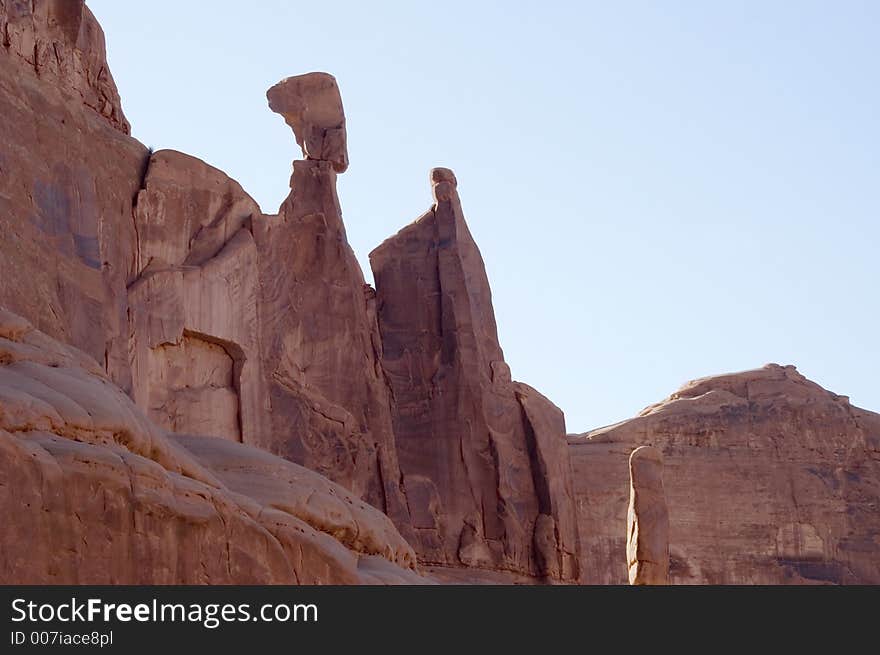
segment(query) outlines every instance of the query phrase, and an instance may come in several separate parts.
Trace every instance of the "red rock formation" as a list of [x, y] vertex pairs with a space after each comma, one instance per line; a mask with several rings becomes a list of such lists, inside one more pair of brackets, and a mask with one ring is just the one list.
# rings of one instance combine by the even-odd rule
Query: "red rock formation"
[[277, 215], [267, 217], [234, 180], [197, 159], [170, 150], [151, 154], [131, 137], [105, 58], [103, 34], [82, 0], [0, 0], [0, 304], [16, 313], [0, 313], [0, 510], [10, 519], [0, 537], [0, 582], [304, 583], [412, 582], [415, 554], [447, 582], [490, 582], [582, 581], [626, 582], [627, 457], [634, 447], [651, 443], [665, 453], [672, 583], [880, 582], [878, 503], [880, 496], [880, 416], [860, 410], [782, 366], [698, 381], [634, 419], [566, 441], [563, 412], [530, 387], [512, 381], [500, 348], [484, 263], [465, 223], [452, 172], [433, 170], [434, 207], [370, 254], [378, 290], [368, 287], [347, 241], [336, 191], [336, 175], [348, 168], [345, 116], [333, 76], [317, 73], [288, 78], [268, 91], [270, 105], [291, 126], [306, 160], [294, 162], [290, 194]]
[[[154, 419], [167, 429], [258, 444], [328, 474], [388, 513], [406, 530], [409, 519], [400, 489], [387, 392], [376, 352], [378, 332], [360, 271], [345, 240], [332, 173], [322, 161], [300, 162], [306, 174], [279, 217], [266, 217], [238, 185], [216, 169], [180, 153], [165, 150], [149, 157], [143, 146], [123, 133], [113, 119], [121, 112], [95, 113], [81, 83], [91, 77], [61, 79], [35, 67], [14, 48], [0, 48], [0, 227], [0, 301], [57, 339], [81, 348]], [[0, 4], [3, 29], [53, 36], [58, 23], [48, 3]], [[104, 53], [81, 39], [71, 45], [70, 57], [85, 63]], [[312, 220], [316, 211], [327, 217], [326, 232]], [[92, 20], [84, 8], [83, 26]], [[326, 238], [327, 249], [313, 249]]]
[[126, 134], [130, 134], [130, 127], [123, 114], [119, 95], [106, 61], [104, 32], [83, 0], [0, 0], [0, 44], [10, 54], [19, 58], [42, 78], [76, 97], [80, 103], [97, 112], [117, 129]]
[[0, 308], [0, 510], [7, 519], [0, 535], [0, 582], [7, 584], [281, 584], [417, 582], [424, 580], [412, 571], [415, 555], [386, 516], [314, 472], [251, 447], [209, 437], [172, 437], [150, 422], [89, 356], [33, 330], [27, 321]]
[[390, 383], [394, 402], [394, 429], [405, 490], [415, 535], [415, 546], [422, 562], [432, 565], [507, 571], [516, 574], [571, 580], [577, 579], [577, 539], [568, 459], [565, 450], [563, 413], [530, 387], [513, 383], [498, 341], [490, 290], [481, 255], [465, 224], [452, 171], [435, 168], [432, 174], [435, 204], [431, 210], [372, 252], [370, 258], [377, 286], [378, 316], [383, 349], [382, 362]]
[[669, 567], [669, 520], [663, 485], [663, 456], [657, 449], [650, 446], [640, 446], [633, 451], [629, 458], [630, 489], [626, 531], [626, 551], [629, 583], [635, 585], [659, 585], [668, 583]]
[[[212, 435], [262, 446], [327, 474], [388, 513], [406, 530], [409, 521], [399, 484], [388, 397], [376, 351], [378, 331], [368, 306], [363, 276], [346, 241], [335, 191], [335, 175], [327, 162], [312, 160], [297, 164], [298, 185], [279, 216], [266, 217], [235, 181], [197, 159], [168, 150], [149, 156], [141, 144], [123, 134], [113, 122], [91, 110], [84, 85], [103, 69], [101, 79], [111, 80], [101, 46], [83, 37], [58, 50], [84, 66], [81, 76], [59, 77], [36, 67], [13, 47], [0, 51], [0, 107], [5, 119], [0, 127], [0, 220], [5, 238], [0, 245], [0, 301], [51, 335], [88, 352], [153, 419], [169, 430]], [[70, 2], [62, 17], [60, 3], [2, 4], [3, 28], [48, 43], [66, 29], [62, 20], [80, 20], [83, 33], [100, 36], [100, 29], [80, 2]], [[323, 115], [309, 98], [307, 119], [320, 122]], [[338, 161], [341, 152], [327, 150]]]
[[132, 279], [136, 238], [131, 204], [140, 187], [147, 154], [145, 147], [120, 131], [121, 111], [103, 55], [103, 38], [97, 24], [80, 2], [5, 1], [0, 4], [0, 34], [6, 34], [0, 51], [0, 199], [0, 303], [22, 315], [47, 334], [83, 349], [111, 372], [115, 381], [126, 390], [131, 389], [126, 312], [126, 284]]
[[134, 399], [160, 424], [170, 430], [213, 435], [256, 445], [327, 475], [390, 514], [406, 530], [409, 522], [400, 486], [390, 416], [390, 403], [375, 348], [377, 327], [369, 313], [363, 277], [347, 241], [335, 189], [335, 172], [326, 161], [296, 161], [291, 183], [293, 190], [278, 216], [263, 216], [255, 202], [222, 172], [180, 152], [162, 151], [153, 154], [136, 206], [138, 278], [128, 288]]
[[271, 109], [285, 118], [285, 122], [291, 127], [306, 159], [330, 161], [338, 174], [346, 171], [348, 165], [347, 140], [343, 107], [340, 93], [335, 78], [327, 73], [316, 72], [287, 78], [270, 88], [267, 95]]
[[[315, 158], [294, 162], [290, 193], [276, 217], [269, 217], [255, 225], [255, 238], [260, 255], [260, 280], [259, 315], [263, 366], [268, 380], [268, 407], [272, 430], [256, 444], [326, 475], [385, 511], [407, 536], [409, 527], [408, 511], [401, 488], [388, 391], [379, 362], [378, 331], [370, 306], [371, 296], [355, 256], [348, 243], [336, 191], [336, 171], [341, 152], [333, 150], [335, 162]], [[270, 99], [281, 96], [290, 104], [301, 94], [299, 104], [312, 107], [339, 92], [327, 90], [329, 75], [311, 74], [286, 79], [270, 90]], [[344, 118], [337, 115], [333, 120], [344, 124]], [[309, 83], [318, 76], [320, 84]], [[310, 94], [318, 93], [317, 102]]]
[[662, 402], [628, 421], [570, 438], [577, 494], [583, 582], [622, 584], [627, 581], [623, 527], [627, 511], [627, 457], [635, 445], [650, 444], [663, 451], [665, 488], [670, 518], [671, 583], [748, 584], [811, 583], [880, 583], [880, 512], [880, 415], [851, 406], [847, 398], [828, 392], [789, 367], [769, 365], [761, 369], [693, 381]]
[[269, 429], [266, 406], [267, 385], [261, 365], [258, 310], [259, 282], [259, 255], [252, 233], [253, 222], [264, 220], [258, 206], [233, 180], [197, 159], [172, 151], [160, 151], [151, 156], [143, 187], [137, 197], [135, 211], [137, 279], [128, 287], [130, 351], [133, 377], [132, 396], [154, 421], [171, 431], [213, 435], [248, 443], [259, 443]]

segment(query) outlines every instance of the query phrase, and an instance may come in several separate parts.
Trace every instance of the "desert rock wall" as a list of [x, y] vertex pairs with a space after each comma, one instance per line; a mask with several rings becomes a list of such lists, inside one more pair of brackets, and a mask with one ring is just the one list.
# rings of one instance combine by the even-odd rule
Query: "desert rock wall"
[[106, 61], [105, 39], [103, 31], [83, 0], [0, 0], [0, 46], [43, 79], [68, 93], [80, 104], [97, 113], [116, 129], [129, 135], [130, 127], [122, 111], [120, 98]]

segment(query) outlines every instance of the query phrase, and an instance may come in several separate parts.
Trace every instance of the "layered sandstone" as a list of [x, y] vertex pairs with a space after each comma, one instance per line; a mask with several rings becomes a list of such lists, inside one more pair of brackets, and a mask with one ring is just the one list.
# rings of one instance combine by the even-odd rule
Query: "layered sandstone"
[[[323, 72], [287, 78], [268, 91], [269, 104], [291, 128], [305, 158], [294, 162], [289, 195], [276, 215], [267, 215], [233, 179], [194, 157], [170, 150], [151, 153], [131, 137], [107, 63], [102, 31], [81, 0], [0, 0], [0, 304], [15, 312], [0, 311], [0, 509], [10, 519], [0, 539], [0, 579], [4, 582], [185, 583], [376, 583], [425, 581], [413, 569], [416, 557], [443, 582], [626, 582], [631, 562], [639, 582], [651, 564], [669, 561], [672, 583], [879, 582], [880, 418], [806, 380], [789, 366], [698, 380], [630, 421], [566, 439], [563, 413], [526, 384], [513, 381], [500, 346], [485, 267], [464, 219], [454, 174], [446, 168], [432, 171], [434, 207], [370, 254], [377, 288], [368, 287], [346, 237], [335, 180], [348, 166], [345, 116], [336, 79]], [[655, 458], [637, 458], [628, 471], [630, 452], [645, 444], [663, 453], [670, 558], [664, 558]], [[627, 532], [628, 498], [634, 511]]]
[[386, 516], [318, 474], [257, 449], [217, 438], [172, 436], [151, 422], [87, 354], [53, 340], [35, 329], [24, 319], [0, 308], [0, 510], [8, 519], [0, 536], [0, 580], [5, 584], [342, 584], [425, 581], [413, 571], [416, 556]]
[[627, 513], [627, 459], [634, 446], [652, 445], [663, 452], [665, 489], [669, 511], [670, 582], [677, 583], [744, 584], [819, 583], [880, 583], [880, 423], [880, 415], [851, 406], [848, 399], [825, 390], [790, 367], [771, 364], [761, 369], [697, 380], [628, 421], [570, 438], [578, 505], [583, 582], [623, 584], [627, 581], [624, 526]]
[[326, 161], [295, 161], [291, 193], [278, 215], [267, 217], [241, 187], [222, 172], [186, 154], [164, 150], [152, 154], [134, 209], [136, 278], [128, 287], [127, 299], [133, 398], [160, 424], [170, 430], [212, 435], [259, 446], [328, 476], [391, 515], [405, 531], [409, 520], [400, 487], [390, 415], [390, 401], [378, 360], [376, 319], [370, 314], [368, 289], [347, 240], [336, 193], [336, 173]]
[[490, 290], [482, 258], [465, 222], [453, 173], [447, 169], [434, 169], [431, 174], [435, 203], [428, 212], [369, 254], [375, 278], [383, 365], [392, 391], [394, 428], [399, 463], [414, 532], [414, 545], [422, 562], [440, 567], [467, 567], [569, 581], [577, 579], [577, 535], [562, 412], [532, 388], [513, 382], [498, 341]]
[[[380, 362], [379, 338], [371, 292], [347, 239], [336, 189], [336, 178], [341, 150], [308, 152], [309, 159], [294, 161], [289, 194], [276, 217], [267, 217], [254, 226], [254, 236], [259, 252], [260, 293], [258, 303], [262, 363], [268, 385], [267, 408], [272, 432], [256, 444], [327, 475], [386, 512], [408, 536], [409, 512], [402, 488], [391, 421], [391, 401]], [[332, 77], [313, 74], [299, 78], [289, 78], [269, 91], [270, 104], [278, 112], [287, 111], [293, 103], [310, 109], [305, 115], [324, 127], [328, 126], [314, 110], [316, 102], [331, 99], [335, 118], [345, 122], [334, 100], [340, 96]], [[320, 93], [308, 80], [320, 80]], [[276, 96], [282, 89], [284, 102], [279, 106]]]
[[261, 366], [257, 304], [259, 292], [258, 252], [252, 231], [253, 222], [263, 220], [259, 207], [239, 186], [220, 171], [192, 157], [173, 151], [159, 151], [150, 156], [141, 191], [136, 196], [134, 211], [136, 278], [129, 284], [126, 297], [130, 364], [132, 373], [132, 398], [159, 424], [172, 431], [212, 435], [247, 443], [257, 443], [269, 429], [265, 408], [266, 384]]

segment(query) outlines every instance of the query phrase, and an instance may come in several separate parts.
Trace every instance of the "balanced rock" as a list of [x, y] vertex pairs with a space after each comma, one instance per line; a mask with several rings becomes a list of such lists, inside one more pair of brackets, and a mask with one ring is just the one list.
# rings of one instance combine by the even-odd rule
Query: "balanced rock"
[[130, 126], [122, 111], [119, 94], [107, 65], [104, 32], [83, 0], [4, 0], [0, 5], [0, 48], [17, 57], [41, 77], [48, 80], [105, 118], [109, 124], [125, 134], [130, 133]]
[[344, 172], [348, 166], [345, 119], [340, 92], [335, 78], [328, 73], [314, 72], [286, 78], [269, 89], [267, 96], [271, 110], [282, 115], [292, 129], [306, 159], [329, 161], [337, 173]]
[[634, 585], [659, 585], [668, 583], [669, 563], [669, 518], [663, 486], [663, 460], [660, 451], [650, 446], [641, 446], [633, 451], [629, 459], [630, 483], [630, 498], [627, 516], [627, 546], [626, 550], [629, 582]]

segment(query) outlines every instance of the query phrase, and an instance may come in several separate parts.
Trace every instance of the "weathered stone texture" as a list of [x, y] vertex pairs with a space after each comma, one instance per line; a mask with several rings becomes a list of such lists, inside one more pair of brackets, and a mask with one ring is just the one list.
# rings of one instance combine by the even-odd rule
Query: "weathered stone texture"
[[[0, 312], [0, 510], [14, 518], [0, 537], [0, 574], [6, 582], [410, 582], [414, 557], [444, 582], [627, 582], [626, 526], [630, 451], [650, 443], [663, 453], [669, 521], [669, 580], [674, 583], [880, 582], [880, 419], [781, 366], [696, 381], [631, 420], [566, 440], [563, 412], [532, 388], [513, 381], [501, 349], [483, 259], [465, 223], [453, 172], [433, 169], [434, 207], [370, 254], [377, 289], [369, 287], [348, 243], [336, 190], [336, 176], [348, 167], [345, 115], [336, 79], [322, 72], [283, 79], [266, 93], [271, 107], [290, 125], [306, 159], [294, 162], [289, 195], [276, 215], [266, 215], [233, 179], [197, 159], [169, 149], [152, 153], [131, 137], [105, 57], [104, 34], [82, 0], [0, 0], [0, 305], [15, 313]], [[652, 562], [636, 538], [633, 563]], [[633, 521], [642, 524], [648, 514], [636, 506]]]
[[669, 518], [663, 485], [663, 456], [657, 449], [650, 446], [640, 446], [631, 453], [629, 461], [630, 494], [626, 527], [626, 552], [629, 583], [635, 585], [660, 585], [668, 583], [669, 569]]
[[435, 207], [371, 253], [370, 259], [376, 281], [377, 307], [383, 353], [382, 362], [392, 390], [396, 445], [419, 556], [427, 565], [477, 568], [566, 580], [577, 579], [577, 543], [568, 457], [565, 451], [564, 420], [560, 411], [531, 388], [513, 383], [498, 341], [490, 290], [482, 258], [464, 220], [452, 171], [435, 168], [432, 173]]
[[[60, 8], [65, 3], [21, 2], [0, 3], [9, 45], [0, 49], [0, 234], [0, 303], [22, 315], [47, 334], [79, 347], [103, 364], [122, 388], [130, 390], [125, 289], [133, 274], [136, 236], [131, 206], [140, 186], [147, 157], [147, 149], [90, 107], [68, 78], [60, 79], [42, 69], [38, 76], [31, 53], [48, 46], [47, 33], [61, 39], [60, 24], [46, 24], [48, 7]], [[63, 61], [88, 62], [96, 71], [107, 63], [92, 62], [104, 49], [84, 51], [82, 42], [77, 41], [57, 50]], [[82, 30], [93, 22], [89, 15], [80, 24]], [[72, 13], [83, 4], [70, 0]], [[110, 80], [107, 71], [98, 78]]]
[[327, 475], [387, 513], [407, 536], [409, 528], [409, 514], [401, 485], [391, 418], [391, 402], [381, 365], [375, 311], [371, 309], [372, 295], [346, 237], [336, 190], [336, 172], [330, 162], [317, 160], [294, 161], [290, 193], [277, 216], [267, 216], [253, 227], [259, 255], [260, 292], [258, 305], [262, 364], [268, 385], [267, 405], [271, 429], [257, 445]]
[[416, 556], [386, 516], [320, 475], [255, 448], [210, 437], [173, 437], [150, 422], [89, 356], [33, 330], [25, 319], [0, 309], [0, 511], [7, 519], [0, 536], [0, 582], [7, 584], [344, 584], [424, 581], [413, 570]]
[[18, 58], [41, 78], [74, 97], [81, 104], [96, 112], [115, 128], [128, 135], [131, 127], [123, 114], [119, 95], [106, 61], [104, 32], [83, 0], [0, 0], [0, 46], [10, 55]]
[[847, 398], [824, 390], [789, 366], [768, 365], [762, 369], [696, 380], [632, 420], [569, 438], [574, 470], [584, 583], [624, 584], [627, 580], [626, 541], [621, 528], [627, 518], [627, 458], [633, 447], [651, 443], [664, 455], [664, 483], [669, 511], [670, 583], [728, 584], [835, 583], [880, 583], [880, 513], [880, 415], [851, 406]]
[[[24, 41], [57, 37], [59, 3], [1, 2], [2, 34], [25, 35], [0, 49], [0, 227], [0, 301], [53, 337], [82, 349], [163, 428], [261, 445], [328, 474], [408, 528], [408, 516], [399, 481], [388, 399], [377, 352], [378, 330], [362, 275], [346, 242], [335, 192], [333, 165], [322, 161], [300, 162], [306, 172], [281, 216], [266, 217], [235, 181], [195, 158], [169, 150], [151, 154], [127, 134], [115, 95], [112, 109], [95, 105], [83, 86], [91, 73], [61, 79], [22, 55]], [[68, 53], [76, 62], [90, 62], [104, 51], [79, 38]], [[68, 19], [81, 9], [84, 28], [90, 30], [88, 10], [71, 0]], [[327, 217], [328, 230], [322, 232], [307, 216], [317, 211]], [[102, 58], [98, 79], [112, 81]], [[312, 251], [325, 236], [329, 249]], [[383, 565], [369, 564], [382, 576]]]
[[192, 157], [173, 151], [160, 151], [152, 154], [135, 209], [137, 279], [128, 286], [130, 353], [133, 376], [133, 398], [158, 423], [169, 430], [213, 435], [256, 444], [269, 428], [265, 401], [267, 384], [262, 370], [259, 341], [259, 255], [252, 231], [253, 222], [262, 220], [260, 209], [241, 187], [220, 171]]

